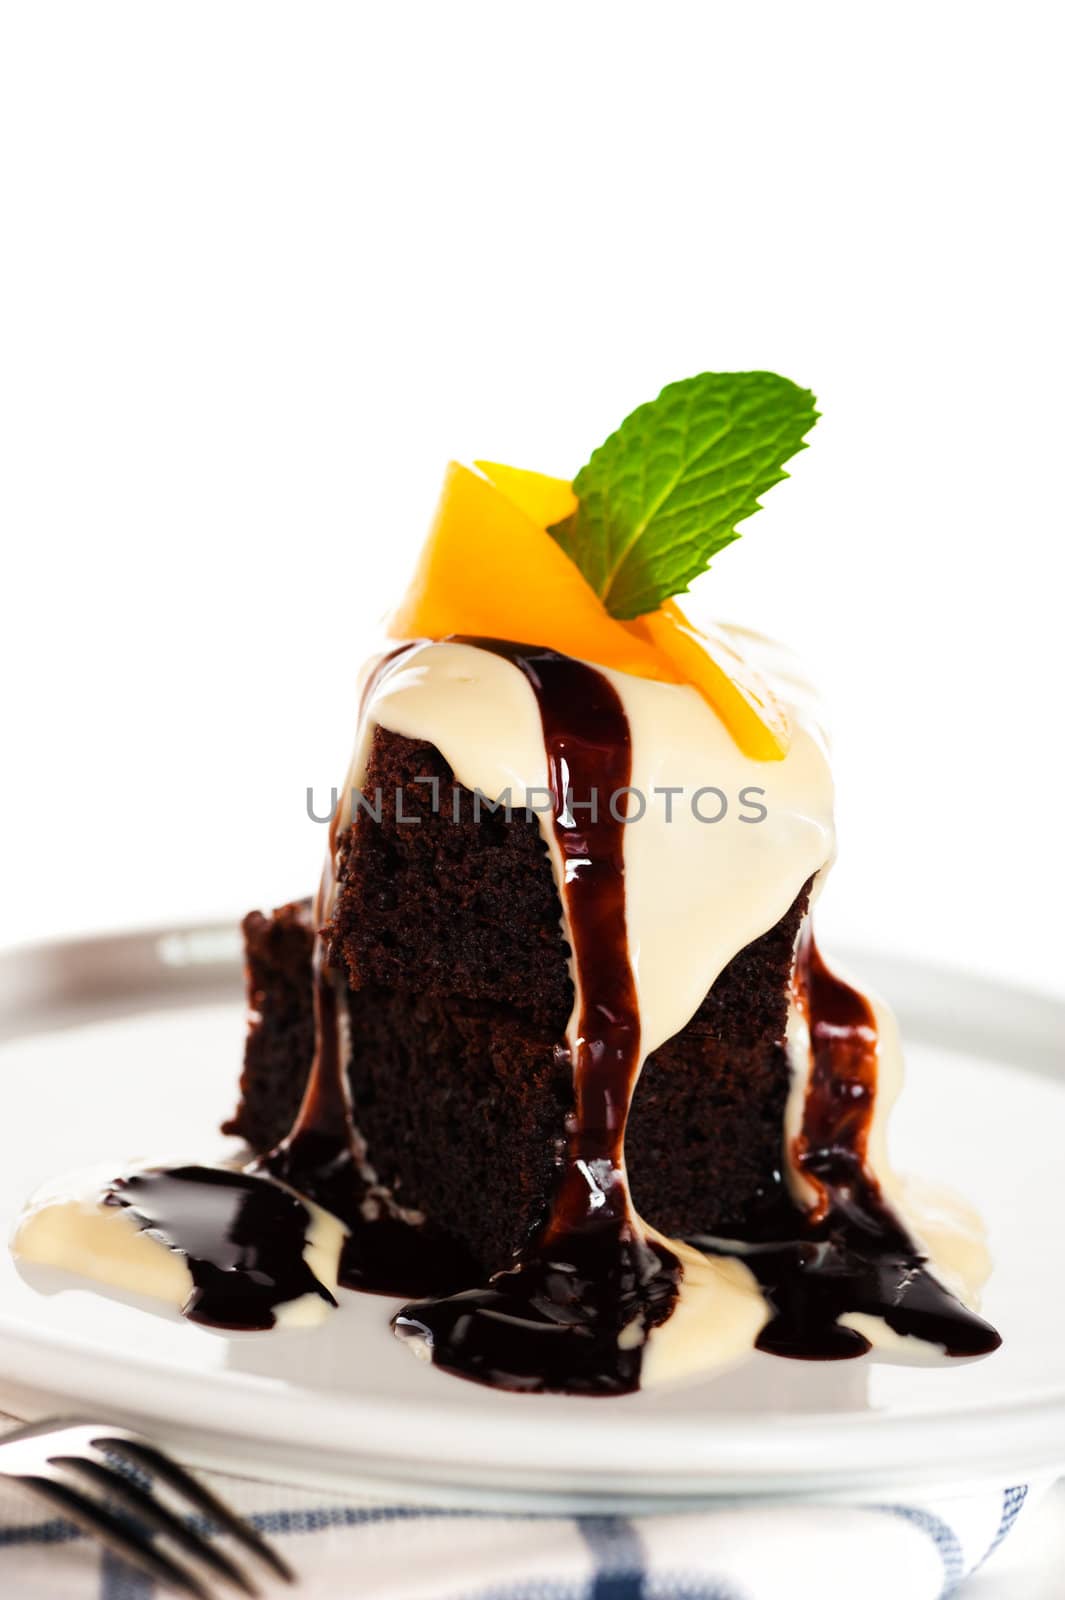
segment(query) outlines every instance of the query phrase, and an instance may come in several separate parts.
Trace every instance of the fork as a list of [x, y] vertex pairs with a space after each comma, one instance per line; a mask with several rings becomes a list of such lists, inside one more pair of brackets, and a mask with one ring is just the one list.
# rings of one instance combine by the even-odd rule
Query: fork
[[129, 1473], [131, 1467], [166, 1485], [284, 1581], [295, 1582], [293, 1571], [262, 1537], [184, 1469], [144, 1438], [125, 1428], [75, 1419], [54, 1418], [14, 1430], [0, 1438], [0, 1476], [23, 1484], [58, 1507], [66, 1518], [96, 1537], [130, 1563], [175, 1592], [201, 1600], [212, 1600], [217, 1591], [187, 1563], [155, 1542], [162, 1537], [217, 1580], [253, 1597], [262, 1593], [245, 1571], [193, 1524], [168, 1507]]

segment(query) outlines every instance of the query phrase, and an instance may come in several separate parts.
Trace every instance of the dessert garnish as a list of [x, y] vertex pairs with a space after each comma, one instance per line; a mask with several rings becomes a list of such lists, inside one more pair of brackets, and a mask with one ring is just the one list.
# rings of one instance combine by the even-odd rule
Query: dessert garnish
[[989, 1266], [979, 1226], [962, 1211], [927, 1213], [887, 1160], [885, 1127], [902, 1067], [890, 1012], [830, 969], [814, 944], [809, 903], [834, 856], [831, 779], [823, 736], [779, 651], [736, 628], [692, 625], [677, 601], [779, 479], [817, 418], [812, 394], [771, 373], [703, 374], [670, 387], [629, 416], [570, 482], [498, 464], [452, 465], [416, 572], [363, 683], [355, 753], [333, 814], [317, 898], [245, 919], [251, 1017], [239, 1109], [227, 1127], [252, 1147], [232, 1164], [132, 1167], [72, 1201], [37, 1200], [14, 1241], [17, 1252], [131, 1286], [148, 1241], [188, 1268], [156, 1290], [202, 1322], [255, 1329], [328, 1311], [338, 1285], [408, 1298], [392, 1326], [418, 1352], [452, 1373], [504, 1388], [604, 1395], [727, 1363], [753, 1348], [805, 1359], [842, 1359], [897, 1345], [967, 1357], [993, 1351], [1000, 1337], [973, 1309]]
[[667, 387], [656, 400], [637, 408], [592, 456], [573, 483], [497, 464], [478, 461], [479, 475], [457, 464], [450, 468], [434, 525], [411, 586], [388, 626], [392, 637], [494, 636], [535, 639], [562, 651], [642, 677], [694, 685], [724, 720], [743, 750], [763, 760], [780, 759], [788, 748], [787, 720], [771, 689], [719, 629], [694, 629], [675, 600], [718, 552], [739, 537], [735, 524], [758, 511], [762, 494], [787, 475], [782, 464], [798, 451], [817, 418], [813, 394], [770, 372], [701, 375]]
[[818, 415], [812, 393], [771, 372], [707, 373], [667, 386], [656, 399], [637, 408], [589, 459], [572, 483], [577, 505], [548, 529], [585, 577], [612, 617], [628, 620], [651, 615], [703, 573], [713, 557], [740, 536], [736, 525], [760, 509], [760, 496], [787, 475], [782, 465], [800, 450]]

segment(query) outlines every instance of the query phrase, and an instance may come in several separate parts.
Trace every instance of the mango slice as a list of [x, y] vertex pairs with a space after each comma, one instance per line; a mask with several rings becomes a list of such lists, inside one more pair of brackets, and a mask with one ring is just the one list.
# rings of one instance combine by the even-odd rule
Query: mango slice
[[526, 470], [491, 462], [477, 461], [473, 464], [486, 477], [540, 528], [548, 528], [566, 519], [576, 510], [578, 502], [569, 481]]
[[786, 712], [769, 687], [718, 629], [694, 629], [675, 601], [669, 600], [656, 612], [625, 624], [635, 636], [653, 648], [677, 673], [681, 680], [694, 685], [725, 723], [740, 749], [747, 755], [758, 760], [778, 760], [787, 755], [791, 734]]
[[407, 594], [387, 625], [391, 637], [442, 639], [454, 634], [501, 638], [543, 646], [633, 675], [669, 682], [681, 682], [680, 672], [650, 644], [611, 617], [581, 573], [546, 530], [522, 510], [516, 500], [540, 507], [573, 503], [545, 487], [559, 482], [507, 468], [507, 492], [479, 473], [455, 462], [449, 465], [436, 515]]
[[408, 591], [387, 625], [390, 637], [443, 639], [455, 634], [499, 638], [547, 646], [594, 663], [645, 678], [693, 685], [720, 717], [743, 752], [758, 760], [783, 759], [791, 743], [787, 714], [770, 689], [719, 630], [693, 628], [675, 601], [667, 601], [657, 612], [626, 623], [611, 617], [589, 584], [546, 530], [575, 510], [576, 498], [567, 481], [495, 463], [477, 462], [477, 472], [454, 461], [449, 466], [433, 524]]

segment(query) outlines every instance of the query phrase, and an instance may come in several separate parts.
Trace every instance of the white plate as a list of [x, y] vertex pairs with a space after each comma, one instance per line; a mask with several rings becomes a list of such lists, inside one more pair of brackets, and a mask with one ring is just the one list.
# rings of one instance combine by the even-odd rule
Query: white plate
[[[5, 1252], [0, 1263], [0, 1405], [29, 1416], [71, 1407], [133, 1421], [203, 1464], [321, 1484], [375, 1485], [383, 1492], [463, 1503], [627, 1507], [735, 1493], [849, 1495], [919, 1483], [1004, 1482], [1065, 1465], [1065, 1216], [1061, 1178], [1065, 1135], [1064, 1006], [1044, 998], [896, 961], [857, 956], [851, 964], [896, 1002], [908, 1042], [908, 1082], [893, 1129], [898, 1163], [976, 1197], [990, 1224], [997, 1266], [984, 1304], [1006, 1343], [986, 1361], [914, 1366], [874, 1360], [804, 1364], [758, 1355], [714, 1378], [612, 1400], [502, 1394], [457, 1380], [416, 1361], [388, 1332], [392, 1301], [350, 1294], [324, 1329], [241, 1336], [208, 1332], [146, 1302], [108, 1298], [57, 1274], [21, 1274]], [[1, 1217], [8, 1226], [31, 1188], [66, 1167], [141, 1153], [210, 1154], [212, 1130], [233, 1102], [243, 1027], [236, 934], [217, 927], [104, 938], [11, 953], [0, 961]]]

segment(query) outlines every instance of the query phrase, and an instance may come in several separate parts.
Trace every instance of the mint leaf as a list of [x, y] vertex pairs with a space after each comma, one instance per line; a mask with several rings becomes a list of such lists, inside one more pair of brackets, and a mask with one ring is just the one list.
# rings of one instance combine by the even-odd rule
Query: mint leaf
[[734, 525], [759, 509], [760, 496], [786, 475], [782, 464], [798, 451], [818, 415], [813, 394], [770, 372], [707, 373], [667, 386], [657, 399], [638, 407], [592, 456], [573, 482], [580, 503], [573, 515], [549, 530], [586, 577], [613, 616], [628, 620], [655, 610], [668, 598], [684, 591], [719, 551], [739, 536]]

